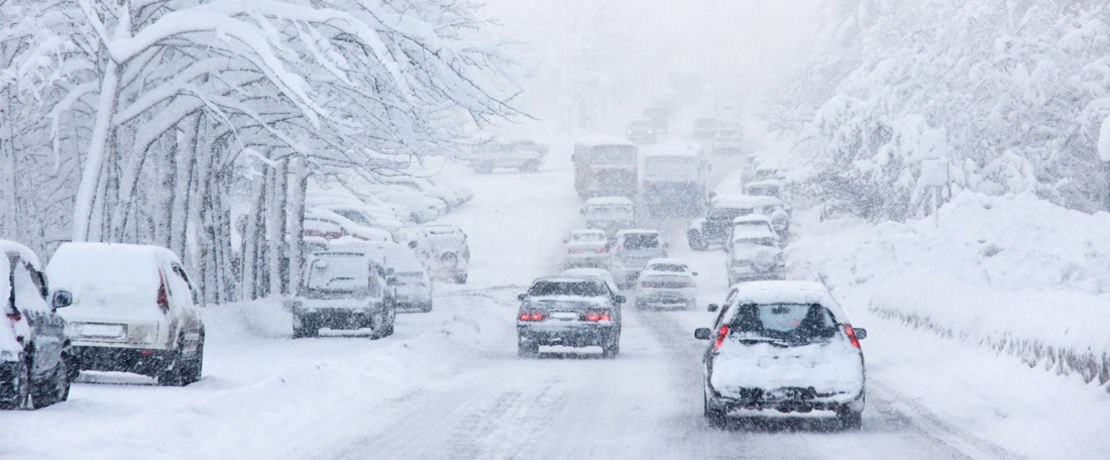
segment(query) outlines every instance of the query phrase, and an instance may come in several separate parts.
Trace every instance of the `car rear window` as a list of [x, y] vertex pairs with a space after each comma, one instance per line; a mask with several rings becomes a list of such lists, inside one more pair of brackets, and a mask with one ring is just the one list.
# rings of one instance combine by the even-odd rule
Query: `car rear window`
[[635, 249], [653, 249], [659, 247], [659, 242], [658, 235], [653, 233], [632, 233], [624, 236], [623, 248], [632, 250]]
[[572, 236], [572, 241], [579, 242], [600, 242], [606, 240], [606, 235], [599, 233], [577, 233]]
[[540, 281], [533, 284], [528, 291], [528, 296], [604, 296], [609, 294], [606, 289], [603, 282], [592, 280], [583, 280], [579, 281]]
[[667, 272], [685, 272], [687, 268], [683, 265], [679, 264], [668, 264], [661, 263], [657, 264], [654, 264], [649, 268], [654, 271]]
[[829, 310], [819, 304], [793, 304], [777, 303], [775, 304], [759, 304], [741, 305], [730, 324], [732, 331], [743, 335], [769, 338], [797, 344], [801, 344], [827, 340], [836, 334], [837, 327]]
[[358, 296], [377, 296], [379, 287], [375, 278], [370, 275], [370, 266], [369, 257], [360, 253], [327, 253], [318, 255], [309, 262], [306, 282], [306, 286], [311, 293], [341, 293]]
[[730, 220], [740, 216], [744, 216], [752, 214], [753, 210], [749, 208], [721, 207], [723, 208], [714, 208], [709, 211], [708, 218], [714, 220]]

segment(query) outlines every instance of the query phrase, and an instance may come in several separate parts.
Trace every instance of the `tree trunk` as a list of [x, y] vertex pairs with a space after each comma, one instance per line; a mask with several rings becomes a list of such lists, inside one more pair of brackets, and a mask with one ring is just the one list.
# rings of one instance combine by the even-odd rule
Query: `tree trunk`
[[302, 271], [304, 263], [303, 224], [308, 175], [304, 159], [296, 156], [291, 162], [292, 183], [287, 208], [287, 223], [289, 242], [289, 290], [294, 291], [300, 287], [303, 277]]
[[91, 135], [87, 156], [75, 201], [75, 207], [72, 240], [77, 241], [86, 241], [89, 236], [90, 224], [106, 156], [118, 97], [118, 87], [120, 80], [118, 64], [109, 59], [102, 79], [94, 126]]
[[267, 232], [269, 268], [269, 286], [268, 293], [272, 296], [278, 296], [287, 293], [288, 281], [286, 231], [286, 204], [288, 200], [288, 160], [281, 160], [277, 165], [269, 168], [271, 171], [269, 184], [270, 190], [267, 206]]
[[260, 281], [262, 279], [260, 251], [259, 239], [264, 237], [262, 223], [262, 217], [265, 203], [266, 179], [255, 179], [251, 184], [249, 209], [246, 218], [246, 224], [242, 234], [243, 246], [241, 259], [242, 263], [241, 270], [241, 300], [252, 300], [258, 298], [261, 290]]

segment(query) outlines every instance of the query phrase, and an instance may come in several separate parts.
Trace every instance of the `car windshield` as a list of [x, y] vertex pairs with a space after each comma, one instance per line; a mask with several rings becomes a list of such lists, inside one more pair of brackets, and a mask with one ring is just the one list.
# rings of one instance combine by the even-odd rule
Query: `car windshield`
[[369, 225], [372, 223], [361, 213], [353, 210], [341, 209], [334, 209], [333, 212], [352, 221], [353, 222], [364, 225]]
[[681, 264], [660, 263], [658, 264], [654, 264], [650, 266], [650, 270], [654, 271], [667, 272], [683, 272], [687, 271], [686, 266]]
[[539, 281], [533, 284], [529, 289], [527, 294], [530, 296], [587, 296], [589, 297], [610, 295], [603, 282], [592, 280], [562, 280], [560, 281]]
[[780, 340], [794, 344], [805, 344], [829, 340], [837, 333], [837, 327], [828, 309], [818, 304], [773, 303], [775, 304], [760, 304], [740, 305], [730, 324], [731, 332], [741, 339], [758, 337]]
[[748, 215], [752, 213], [752, 209], [748, 208], [724, 207], [716, 207], [711, 209], [708, 214], [708, 218], [712, 220], [731, 220], [737, 217]]
[[659, 241], [658, 234], [652, 233], [632, 233], [624, 236], [623, 243], [623, 248], [628, 250], [643, 249], [653, 249], [660, 246]]
[[606, 236], [601, 233], [595, 233], [592, 232], [588, 233], [577, 233], [572, 236], [571, 241], [576, 242], [603, 242], [606, 240]]

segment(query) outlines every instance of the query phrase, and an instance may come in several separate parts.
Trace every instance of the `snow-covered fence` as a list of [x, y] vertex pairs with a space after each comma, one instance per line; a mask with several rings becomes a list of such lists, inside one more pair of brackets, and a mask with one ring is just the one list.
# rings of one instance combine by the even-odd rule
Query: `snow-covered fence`
[[944, 338], [968, 342], [1019, 358], [1031, 367], [1039, 367], [1060, 375], [1078, 375], [1086, 382], [1096, 381], [1100, 384], [1110, 383], [1110, 338], [1105, 329], [1110, 322], [1110, 295], [1095, 295], [1064, 291], [1009, 291], [975, 286], [962, 282], [939, 278], [925, 279], [916, 277], [899, 279], [884, 283], [873, 291], [869, 309], [878, 316], [899, 321], [909, 326], [934, 333]]

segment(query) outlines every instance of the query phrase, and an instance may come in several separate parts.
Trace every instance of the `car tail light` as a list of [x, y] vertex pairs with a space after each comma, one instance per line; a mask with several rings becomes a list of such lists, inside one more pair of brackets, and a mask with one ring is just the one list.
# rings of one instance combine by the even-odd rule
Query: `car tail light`
[[645, 281], [641, 282], [641, 287], [650, 288], [655, 287], [655, 283], [653, 282], [648, 281]]
[[6, 313], [7, 318], [12, 321], [20, 321], [22, 317], [20, 312], [17, 310], [18, 311]]
[[160, 310], [164, 313], [168, 313], [169, 308], [168, 297], [166, 286], [164, 280], [163, 280], [159, 287], [157, 295], [157, 303]]
[[607, 310], [598, 310], [594, 311], [587, 311], [583, 312], [580, 316], [580, 320], [591, 321], [607, 321], [611, 319], [610, 312]]
[[715, 350], [721, 346], [724, 340], [728, 333], [729, 328], [727, 324], [725, 325], [721, 325], [718, 330], [716, 338], [713, 345], [713, 349]]
[[578, 249], [568, 249], [568, 254], [578, 254], [582, 252], [582, 250]]
[[522, 309], [517, 317], [521, 321], [541, 321], [545, 319], [547, 315], [545, 311], [539, 310], [526, 309]]
[[601, 249], [597, 249], [593, 252], [600, 254], [604, 253], [608, 253], [608, 249], [606, 248], [599, 248]]
[[854, 332], [854, 330], [849, 324], [845, 324], [844, 327], [845, 332], [849, 339], [851, 344], [856, 348], [860, 348], [860, 343]]
[[600, 173], [600, 169], [594, 169], [593, 172], [594, 174], [598, 174]]

